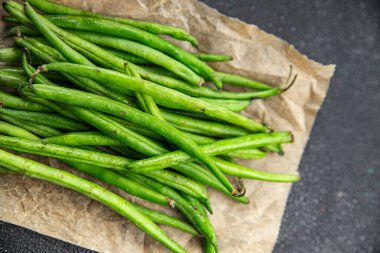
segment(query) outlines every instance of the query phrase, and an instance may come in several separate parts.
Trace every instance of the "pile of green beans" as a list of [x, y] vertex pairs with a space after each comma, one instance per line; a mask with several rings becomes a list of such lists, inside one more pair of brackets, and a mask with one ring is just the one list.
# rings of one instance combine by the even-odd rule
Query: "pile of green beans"
[[[14, 25], [5, 34], [13, 37], [16, 46], [0, 49], [0, 62], [9, 63], [0, 67], [0, 148], [54, 158], [85, 174], [118, 188], [130, 195], [158, 205], [174, 208], [183, 214], [185, 221], [134, 203], [88, 180], [71, 173], [36, 162], [0, 149], [0, 174], [22, 174], [74, 190], [102, 203], [131, 221], [142, 230], [173, 252], [188, 252], [183, 247], [171, 239], [157, 224], [167, 225], [199, 237], [205, 240], [205, 252], [218, 252], [217, 236], [208, 215], [214, 212], [208, 191], [208, 187], [221, 192], [234, 201], [244, 204], [250, 204], [242, 179], [289, 183], [298, 181], [300, 176], [273, 173], [245, 167], [236, 163], [234, 159], [262, 159], [270, 153], [284, 155], [283, 145], [294, 142], [290, 131], [274, 131], [262, 122], [238, 114], [250, 106], [251, 99], [264, 99], [280, 95], [294, 83], [296, 77], [289, 76], [286, 82], [275, 87], [235, 74], [219, 72], [210, 67], [207, 62], [227, 62], [234, 59], [228, 55], [199, 52], [191, 53], [157, 35], [166, 35], [178, 40], [188, 41], [196, 48], [199, 41], [183, 29], [157, 23], [103, 15], [62, 5], [46, 0], [26, 0], [24, 6], [12, 0], [7, 0], [2, 4], [8, 15], [2, 19]], [[238, 92], [222, 90], [224, 83], [244, 87], [248, 91]], [[234, 176], [240, 184], [235, 185], [229, 180]], [[201, 85], [206, 81], [212, 82], [215, 87]]]

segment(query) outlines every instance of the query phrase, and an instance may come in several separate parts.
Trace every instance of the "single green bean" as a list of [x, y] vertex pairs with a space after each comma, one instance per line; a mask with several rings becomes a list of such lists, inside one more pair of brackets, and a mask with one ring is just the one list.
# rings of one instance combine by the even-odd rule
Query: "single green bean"
[[76, 162], [78, 162], [101, 167], [110, 168], [120, 171], [125, 170], [126, 166], [132, 160], [122, 157], [93, 151], [89, 151], [77, 148], [57, 145], [35, 140], [29, 140], [18, 138], [12, 137], [0, 136], [0, 146], [16, 150], [17, 151], [25, 152], [45, 156]]
[[227, 137], [242, 136], [250, 133], [249, 131], [238, 127], [216, 122], [202, 120], [174, 113], [168, 110], [163, 109], [161, 112], [167, 121], [173, 124], [178, 128], [184, 131], [193, 132], [191, 133], [199, 134], [216, 137], [229, 138]]
[[2, 106], [8, 108], [23, 110], [31, 111], [44, 112], [51, 112], [51, 109], [47, 107], [21, 98], [8, 93], [0, 89], [0, 106]]
[[233, 57], [229, 55], [217, 54], [211, 54], [198, 53], [194, 54], [197, 58], [203, 61], [210, 62], [222, 62], [229, 61], [233, 60]]
[[64, 133], [54, 128], [26, 121], [2, 114], [0, 114], [0, 119], [9, 123], [25, 129], [30, 132], [42, 137], [49, 137], [53, 135], [61, 135]]
[[244, 159], [260, 159], [266, 156], [267, 154], [267, 153], [258, 149], [244, 149], [242, 150], [238, 150], [227, 153], [227, 155], [232, 157]]
[[198, 99], [200, 99], [208, 103], [218, 106], [223, 107], [231, 111], [236, 112], [240, 112], [244, 110], [250, 105], [250, 101], [248, 100], [241, 100], [223, 99], [219, 99], [202, 97], [198, 97]]
[[15, 89], [20, 89], [28, 84], [28, 79], [25, 75], [21, 74], [8, 72], [9, 71], [0, 70], [0, 84], [4, 86], [11, 87]]
[[152, 63], [144, 59], [129, 53], [111, 48], [104, 48], [107, 52], [111, 53], [116, 56], [125, 60], [128, 62], [131, 62], [135, 64], [146, 65], [148, 65], [152, 64]]
[[3, 16], [2, 19], [3, 22], [10, 23], [20, 24], [20, 23], [15, 17], [11, 16]]
[[129, 25], [146, 31], [153, 34], [165, 34], [177, 39], [186, 41], [190, 42], [193, 46], [197, 46], [198, 44], [197, 40], [192, 36], [182, 29], [177, 27], [169, 26], [151, 22], [135, 20], [126, 18], [115, 17], [107, 16], [83, 10], [73, 8], [48, 1], [44, 0], [30, 0], [29, 3], [39, 9], [47, 13], [54, 14], [76, 15], [85, 16], [97, 17], [98, 18], [110, 20]]
[[17, 36], [18, 34], [25, 35], [33, 36], [37, 36], [41, 35], [41, 33], [34, 29], [28, 26], [19, 25], [17, 26], [11, 27], [6, 33], [7, 36]]
[[4, 114], [10, 116], [20, 119], [48, 126], [60, 129], [72, 131], [77, 131], [88, 130], [89, 126], [85, 124], [72, 120], [57, 114], [51, 113], [35, 112], [16, 110], [8, 109], [4, 108], [0, 108], [0, 114]]
[[300, 177], [297, 175], [291, 175], [271, 173], [263, 171], [259, 171], [252, 169], [247, 168], [238, 164], [227, 161], [224, 160], [219, 158], [215, 158], [216, 163], [221, 170], [228, 175], [240, 177], [271, 182], [295, 182], [299, 181]]
[[106, 83], [108, 87], [116, 91], [123, 92], [132, 90], [152, 96], [155, 100], [156, 103], [169, 107], [178, 109], [179, 108], [189, 111], [203, 113], [207, 115], [245, 128], [251, 131], [267, 131], [267, 128], [263, 125], [236, 113], [234, 113], [224, 108], [212, 105], [198, 99], [186, 95], [176, 91], [150, 82], [137, 79], [118, 72], [102, 68], [100, 68], [68, 63], [50, 63], [40, 67], [41, 72], [51, 70], [78, 75], [98, 80], [103, 83]]
[[15, 66], [0, 66], [0, 69], [1, 73], [7, 73], [14, 74], [23, 75], [25, 74], [23, 69], [21, 67]]
[[141, 205], [135, 204], [134, 203], [135, 208], [142, 213], [147, 216], [153, 221], [157, 223], [170, 226], [181, 230], [189, 233], [195, 236], [199, 236], [199, 232], [195, 229], [189, 224], [171, 216], [165, 214], [145, 207]]
[[[165, 122], [152, 116], [117, 102], [92, 94], [65, 88], [60, 88], [57, 90], [64, 91], [59, 94], [56, 92], [49, 92], [50, 89], [59, 87], [53, 87], [45, 85], [34, 85], [32, 90], [27, 91], [41, 97], [47, 95], [47, 93], [51, 95], [52, 100], [58, 101], [79, 105], [109, 113], [126, 119], [149, 129], [168, 139], [178, 146], [204, 163], [226, 187], [233, 192], [233, 187], [223, 175], [219, 173], [217, 167], [214, 166], [209, 157], [202, 152], [199, 152], [199, 148], [198, 145], [184, 135], [178, 130]], [[80, 99], [76, 99], [71, 95], [78, 94]], [[43, 92], [43, 90], [47, 90], [48, 92]], [[67, 94], [70, 97], [67, 99]], [[73, 103], [70, 101], [77, 101]]]
[[13, 47], [14, 48], [4, 48], [0, 49], [0, 62], [18, 62], [20, 58], [22, 53], [22, 49]]
[[113, 193], [98, 185], [68, 172], [53, 168], [25, 158], [14, 155], [4, 151], [0, 150], [0, 157], [1, 165], [18, 173], [24, 174], [28, 176], [50, 182], [79, 192], [97, 201], [106, 205], [126, 218], [130, 220], [145, 232], [174, 252], [178, 252], [182, 253], [187, 251], [171, 239], [150, 219], [146, 216], [142, 214], [131, 204], [123, 198]]
[[119, 141], [115, 139], [105, 135], [99, 132], [71, 132], [73, 133], [68, 133], [63, 135], [50, 137], [51, 138], [45, 138], [44, 141], [54, 144], [66, 146], [79, 146], [83, 145], [98, 146], [123, 146], [124, 144]]
[[272, 87], [266, 84], [240, 76], [239, 75], [231, 74], [220, 72], [216, 72], [216, 74], [220, 79], [223, 83], [236, 85], [257, 90], [263, 90], [261, 91], [273, 89]]
[[0, 133], [3, 134], [15, 137], [18, 137], [28, 139], [39, 139], [37, 136], [29, 132], [23, 128], [17, 126], [1, 121], [0, 122]]

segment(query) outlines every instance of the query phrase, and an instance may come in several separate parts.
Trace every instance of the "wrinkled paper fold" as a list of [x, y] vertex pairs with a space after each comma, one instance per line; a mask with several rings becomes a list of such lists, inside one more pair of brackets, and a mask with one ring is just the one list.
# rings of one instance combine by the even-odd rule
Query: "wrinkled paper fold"
[[[291, 64], [298, 75], [298, 79], [292, 88], [280, 96], [264, 100], [254, 101], [244, 114], [262, 119], [275, 130], [291, 130], [294, 134], [295, 142], [284, 146], [286, 156], [271, 155], [258, 161], [239, 161], [244, 165], [261, 170], [282, 173], [297, 173], [298, 166], [317, 113], [327, 92], [330, 80], [334, 71], [334, 65], [324, 66], [307, 58], [286, 42], [251, 25], [223, 15], [201, 3], [194, 0], [133, 0], [125, 1], [89, 0], [85, 1], [65, 0], [60, 2], [65, 4], [108, 14], [153, 21], [182, 27], [199, 39], [201, 52], [231, 54], [234, 58], [233, 62], [212, 64], [218, 70], [241, 74], [274, 85], [279, 85], [285, 81]], [[100, 204], [70, 190], [19, 175], [0, 175], [0, 220], [23, 226], [50, 236], [101, 252], [132, 252], [136, 253], [167, 252], [163, 247], [139, 230], [130, 222]], [[276, 241], [291, 184], [271, 183], [245, 180], [248, 196], [252, 202], [248, 205], [235, 203], [217, 192], [210, 190], [211, 200], [214, 212], [211, 218], [217, 233], [220, 252], [224, 253], [233, 252], [237, 253], [249, 252], [266, 253], [271, 252]], [[170, 236], [184, 246], [191, 252], [201, 252], [201, 241], [187, 234], [164, 226]], [[54, 166], [63, 167], [54, 159], [41, 159]], [[177, 216], [175, 211], [160, 207], [153, 206]], [[192, 48], [186, 43], [179, 43], [188, 49]], [[230, 91], [240, 88], [229, 86]], [[127, 197], [134, 201], [143, 202], [134, 198]], [[118, 190], [110, 188], [121, 194]]]

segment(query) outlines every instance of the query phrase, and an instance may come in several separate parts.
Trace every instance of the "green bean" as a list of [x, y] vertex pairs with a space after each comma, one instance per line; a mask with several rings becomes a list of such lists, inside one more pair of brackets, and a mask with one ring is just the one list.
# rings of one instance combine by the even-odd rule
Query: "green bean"
[[198, 54], [194, 54], [197, 58], [203, 61], [210, 62], [222, 62], [229, 61], [233, 60], [233, 57], [229, 55], [217, 54], [212, 54], [196, 53]]
[[102, 134], [103, 133], [97, 132], [73, 132], [64, 135], [56, 136], [44, 139], [44, 141], [54, 144], [66, 146], [78, 146], [82, 145], [99, 146], [121, 146], [124, 144], [117, 140]]
[[213, 229], [209, 227], [205, 220], [204, 216], [198, 211], [200, 210], [195, 209], [190, 205], [188, 201], [175, 191], [171, 188], [159, 182], [153, 180], [142, 175], [128, 172], [127, 176], [145, 185], [154, 189], [160, 193], [169, 197], [176, 202], [176, 206], [194, 225], [206, 238], [208, 238], [213, 245], [216, 245], [216, 239], [214, 236]]
[[72, 147], [68, 147], [52, 144], [46, 143], [41, 141], [33, 140], [29, 140], [12, 137], [0, 136], [0, 146], [16, 150], [17, 151], [31, 153], [39, 155], [46, 156], [69, 161], [78, 162], [101, 167], [110, 168], [120, 171], [125, 170], [127, 164], [130, 163], [130, 159], [114, 155], [107, 154], [93, 151], [89, 151]]
[[205, 81], [201, 78], [190, 69], [186, 66], [180, 62], [157, 50], [139, 43], [122, 38], [92, 32], [69, 30], [69, 32], [82, 38], [93, 43], [103, 47], [109, 47], [127, 52], [134, 55], [160, 66], [171, 71], [179, 77], [187, 81], [194, 86], [199, 86]]
[[132, 90], [152, 96], [155, 100], [156, 103], [169, 107], [178, 109], [179, 108], [189, 111], [203, 113], [209, 116], [217, 118], [245, 128], [251, 131], [267, 131], [267, 128], [261, 124], [256, 122], [241, 115], [230, 111], [226, 109], [212, 105], [200, 100], [170, 89], [155, 84], [150, 82], [137, 79], [112, 70], [69, 63], [52, 63], [41, 66], [40, 70], [45, 71], [52, 70], [65, 73], [74, 74], [98, 80], [103, 83], [107, 83], [107, 86], [116, 91], [123, 92]]
[[23, 51], [19, 48], [12, 47], [14, 48], [4, 48], [0, 49], [0, 62], [18, 62], [19, 58], [20, 59], [22, 52]]
[[27, 131], [23, 128], [1, 121], [0, 122], [0, 133], [3, 134], [11, 136], [23, 138], [28, 139], [39, 139], [37, 136]]
[[189, 224], [173, 217], [154, 210], [145, 207], [141, 205], [135, 204], [134, 203], [135, 208], [142, 213], [147, 216], [153, 221], [157, 223], [170, 226], [181, 230], [189, 233], [195, 236], [199, 235], [198, 231], [196, 230]]
[[[288, 143], [293, 141], [292, 136], [289, 132], [275, 132], [269, 133], [254, 134], [228, 139], [220, 140], [213, 143], [201, 146], [204, 152], [211, 156], [230, 152], [236, 150], [250, 148], [255, 148], [275, 143]], [[146, 159], [133, 162], [128, 165], [128, 169], [129, 168], [136, 172], [146, 172], [151, 170], [160, 169], [172, 166], [177, 164], [191, 161], [193, 159], [191, 157], [182, 151], [178, 150], [173, 152], [158, 156]]]
[[153, 179], [169, 186], [176, 189], [195, 197], [196, 198], [206, 200], [208, 199], [208, 193], [205, 187], [199, 183], [180, 175], [170, 171], [164, 170], [160, 171], [152, 171], [144, 175]]
[[13, 74], [24, 75], [24, 70], [22, 68], [15, 66], [0, 66], [0, 69], [1, 73], [6, 73]]
[[186, 65], [199, 75], [212, 82], [219, 88], [221, 88], [221, 82], [215, 77], [213, 69], [203, 62], [191, 54], [175, 45], [159, 37], [134, 27], [128, 25], [106, 20], [88, 17], [74, 16], [51, 16], [48, 17], [51, 22], [60, 27], [65, 28], [88, 31], [98, 32], [106, 34], [125, 38], [140, 42], [141, 43], [161, 51], [171, 56]]
[[11, 27], [6, 33], [7, 36], [17, 36], [18, 34], [25, 35], [34, 36], [38, 36], [42, 35], [36, 30], [28, 26], [19, 25], [17, 26]]
[[32, 111], [45, 112], [51, 112], [51, 109], [49, 108], [33, 102], [28, 101], [5, 92], [0, 89], [0, 106], [2, 105], [3, 107], [15, 109]]
[[216, 74], [220, 80], [224, 83], [236, 85], [257, 90], [267, 90], [274, 89], [268, 85], [262, 83], [257, 81], [253, 80], [237, 75], [220, 72], [216, 72]]
[[274, 152], [279, 154], [282, 155], [284, 154], [283, 150], [281, 146], [281, 144], [271, 144], [273, 145], [268, 145], [264, 147], [263, 148], [268, 151]]
[[259, 171], [252, 169], [247, 168], [238, 164], [229, 162], [219, 158], [215, 158], [215, 160], [218, 166], [222, 171], [222, 172], [227, 174], [228, 175], [240, 177], [271, 182], [296, 182], [300, 179], [298, 175], [290, 175], [271, 173], [263, 171]]
[[[95, 109], [122, 117], [126, 119], [149, 129], [168, 139], [178, 146], [204, 163], [223, 184], [232, 192], [233, 188], [227, 179], [223, 175], [219, 173], [217, 167], [214, 166], [209, 157], [202, 152], [199, 152], [199, 147], [191, 140], [184, 135], [179, 131], [165, 122], [152, 116], [122, 104], [96, 95], [64, 88], [60, 88], [55, 91], [64, 91], [59, 94], [56, 92], [49, 92], [56, 88], [45, 85], [34, 85], [32, 91], [28, 90], [39, 97], [47, 95], [43, 90], [47, 90], [49, 95], [52, 95], [50, 99], [73, 104], [85, 106], [85, 107]], [[79, 99], [74, 98], [74, 94], [79, 95]], [[73, 95], [69, 95], [70, 92]]]
[[248, 100], [239, 100], [223, 99], [219, 99], [202, 97], [198, 97], [198, 99], [200, 99], [208, 103], [218, 106], [223, 107], [231, 111], [236, 112], [240, 112], [244, 110], [250, 105], [250, 101]]
[[13, 174], [14, 172], [5, 168], [0, 166], [0, 174]]
[[107, 16], [87, 11], [77, 9], [44, 0], [45, 1], [37, 0], [30, 0], [29, 3], [39, 9], [47, 13], [56, 14], [74, 15], [87, 16], [95, 17], [114, 21], [132, 26], [146, 31], [153, 34], [165, 34], [177, 39], [186, 41], [190, 42], [193, 46], [197, 46], [198, 44], [197, 40], [192, 36], [186, 32], [182, 29], [177, 27], [169, 26], [151, 22], [141, 21], [124, 18]]
[[16, 117], [16, 118], [48, 126], [53, 127], [60, 129], [72, 131], [78, 131], [87, 130], [90, 128], [84, 124], [67, 118], [53, 113], [32, 112], [28, 111], [14, 110], [4, 108], [0, 108], [0, 114], [4, 114], [10, 116]]
[[173, 124], [179, 129], [197, 134], [200, 134], [215, 137], [220, 137], [225, 138], [245, 135], [250, 133], [245, 129], [221, 123], [201, 120], [192, 118], [187, 116], [177, 114], [172, 112], [168, 110], [162, 110], [163, 115], [167, 121]]
[[11, 154], [4, 151], [0, 150], [0, 157], [1, 165], [18, 173], [24, 174], [31, 177], [50, 182], [79, 192], [91, 198], [104, 204], [131, 221], [139, 227], [139, 228], [174, 252], [186, 252], [186, 250], [172, 240], [150, 219], [146, 216], [142, 214], [132, 205], [128, 201], [96, 184], [68, 172], [53, 168], [28, 159]]
[[64, 133], [54, 128], [26, 121], [2, 114], [0, 114], [0, 119], [9, 123], [25, 129], [30, 132], [42, 137], [49, 137], [53, 135], [61, 135]]
[[266, 156], [267, 154], [267, 153], [258, 149], [245, 149], [241, 150], [238, 150], [227, 153], [228, 156], [244, 159], [260, 159]]
[[27, 85], [28, 83], [28, 78], [25, 76], [21, 74], [8, 72], [3, 70], [0, 70], [0, 81], [1, 85], [14, 88], [15, 89], [19, 89]]
[[18, 24], [20, 23], [17, 19], [12, 16], [3, 16], [2, 19], [3, 22], [12, 23]]
[[104, 48], [107, 52], [111, 53], [116, 56], [125, 60], [128, 62], [131, 62], [135, 64], [148, 65], [153, 63], [151, 63], [144, 59], [129, 53], [111, 48]]
[[280, 94], [283, 90], [279, 88], [272, 88], [267, 90], [250, 92], [231, 92], [219, 90], [212, 89], [208, 87], [193, 87], [182, 81], [176, 78], [169, 72], [164, 69], [159, 68], [150, 66], [140, 66], [140, 75], [145, 79], [159, 84], [163, 86], [177, 90], [192, 96], [201, 97], [215, 98], [226, 99], [240, 99], [247, 100], [245, 99], [265, 98], [273, 96]]

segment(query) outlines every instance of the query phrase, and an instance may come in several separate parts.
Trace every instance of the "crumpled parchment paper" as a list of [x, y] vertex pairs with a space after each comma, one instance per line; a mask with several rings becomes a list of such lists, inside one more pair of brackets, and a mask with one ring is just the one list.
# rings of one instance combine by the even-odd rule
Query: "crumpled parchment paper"
[[[259, 161], [240, 161], [244, 165], [260, 170], [283, 173], [296, 173], [306, 143], [317, 113], [326, 94], [334, 69], [332, 65], [324, 66], [307, 58], [286, 42], [261, 30], [257, 27], [223, 15], [203, 4], [194, 0], [116, 0], [112, 1], [102, 0], [77, 1], [73, 0], [59, 0], [65, 4], [108, 14], [159, 22], [182, 27], [199, 39], [201, 52], [232, 54], [234, 58], [233, 62], [213, 64], [216, 69], [240, 74], [274, 85], [279, 85], [285, 81], [291, 64], [298, 75], [297, 82], [290, 90], [278, 97], [253, 102], [244, 114], [262, 119], [275, 130], [292, 130], [295, 137], [295, 143], [284, 145], [286, 156], [271, 155]], [[47, 183], [17, 175], [0, 175], [0, 220], [23, 226], [41, 233], [91, 249], [102, 252], [127, 252], [142, 253], [167, 251], [158, 243], [137, 229], [133, 224], [102, 205], [70, 190]], [[217, 233], [220, 252], [250, 252], [263, 253], [271, 252], [278, 234], [291, 184], [271, 183], [245, 180], [251, 204], [247, 205], [238, 204], [214, 191], [210, 191], [214, 213], [211, 218]], [[202, 252], [200, 240], [180, 231], [164, 227], [170, 236], [184, 246], [191, 252]], [[63, 167], [52, 159], [42, 159], [53, 166]], [[178, 215], [175, 211], [160, 207], [154, 206], [168, 213]], [[185, 43], [179, 43], [188, 48], [192, 48]], [[239, 89], [230, 85], [229, 89]], [[143, 201], [128, 197], [134, 201]], [[118, 190], [110, 188], [121, 194]]]

